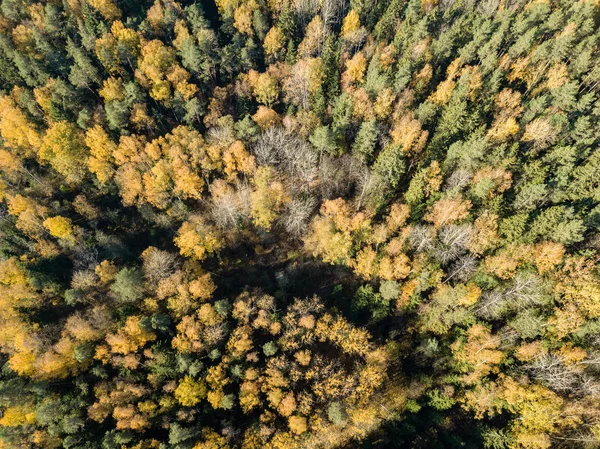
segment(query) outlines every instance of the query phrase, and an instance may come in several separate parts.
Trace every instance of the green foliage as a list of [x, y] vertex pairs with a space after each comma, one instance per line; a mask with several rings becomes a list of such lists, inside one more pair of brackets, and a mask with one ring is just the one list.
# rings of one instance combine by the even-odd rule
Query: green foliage
[[111, 286], [111, 291], [115, 293], [121, 302], [126, 303], [132, 303], [138, 300], [143, 296], [144, 290], [144, 279], [142, 273], [137, 268], [124, 268], [119, 271], [115, 277], [115, 281]]
[[346, 422], [348, 418], [344, 406], [339, 402], [333, 402], [328, 405], [327, 411], [327, 415], [329, 420], [336, 425], [343, 426]]

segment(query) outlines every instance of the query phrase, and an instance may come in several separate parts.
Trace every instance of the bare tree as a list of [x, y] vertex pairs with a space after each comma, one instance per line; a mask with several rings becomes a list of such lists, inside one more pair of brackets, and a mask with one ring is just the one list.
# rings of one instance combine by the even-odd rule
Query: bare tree
[[346, 196], [355, 184], [353, 174], [355, 171], [355, 165], [359, 164], [351, 155], [345, 155], [338, 158], [334, 158], [327, 156], [322, 156], [319, 166], [319, 173], [321, 192], [323, 198], [328, 199]]
[[320, 1], [318, 0], [296, 0], [294, 2], [295, 12], [299, 22], [303, 27], [318, 13]]
[[456, 259], [466, 252], [466, 248], [470, 240], [472, 233], [472, 226], [468, 224], [461, 225], [449, 225], [442, 228], [438, 233], [438, 241], [435, 252], [438, 258], [442, 264], [445, 264]]
[[533, 275], [523, 274], [518, 274], [510, 287], [502, 290], [496, 290], [484, 293], [476, 310], [476, 314], [481, 317], [488, 318], [496, 318], [508, 311], [523, 310], [533, 306], [543, 304], [547, 299], [543, 282], [539, 277]]
[[600, 393], [600, 383], [584, 369], [587, 365], [600, 363], [597, 359], [588, 359], [575, 363], [568, 363], [565, 357], [556, 354], [546, 353], [537, 357], [525, 366], [525, 369], [532, 377], [555, 391], [566, 392], [580, 396], [585, 395], [594, 395]]
[[461, 282], [467, 282], [471, 277], [477, 270], [479, 264], [475, 256], [469, 253], [467, 253], [452, 264], [445, 282], [447, 282], [452, 279], [455, 279]]
[[446, 183], [446, 190], [456, 189], [460, 190], [469, 185], [473, 175], [470, 171], [462, 169], [457, 169], [450, 175]]
[[421, 225], [417, 225], [413, 227], [413, 228], [408, 240], [409, 245], [414, 251], [419, 252], [424, 252], [433, 249], [434, 245], [434, 232], [432, 226]]
[[169, 276], [177, 269], [177, 259], [176, 255], [166, 251], [151, 247], [146, 250], [142, 255], [143, 263], [143, 269], [145, 277], [152, 282], [156, 282]]
[[307, 198], [302, 198], [294, 199], [287, 207], [283, 215], [282, 220], [286, 230], [291, 234], [297, 237], [303, 235], [306, 230], [311, 215], [315, 209], [317, 202], [314, 198], [309, 197]]
[[274, 167], [281, 173], [286, 174], [286, 181], [293, 190], [303, 190], [309, 188], [312, 183], [316, 180], [318, 172], [318, 155], [310, 144], [294, 136], [284, 128], [279, 127], [277, 128], [271, 128], [262, 133], [252, 148], [257, 160], [260, 165], [270, 165]]
[[[216, 224], [223, 229], [232, 228], [236, 227], [250, 215], [250, 187], [245, 183], [239, 183], [235, 189], [229, 186], [225, 188], [218, 188], [218, 193], [211, 194], [211, 203], [209, 207], [211, 216]], [[215, 190], [211, 185], [211, 191]]]
[[328, 27], [333, 26], [341, 21], [347, 8], [348, 0], [323, 0], [321, 8], [321, 17], [323, 21], [324, 27], [323, 33], [325, 37], [327, 33]]

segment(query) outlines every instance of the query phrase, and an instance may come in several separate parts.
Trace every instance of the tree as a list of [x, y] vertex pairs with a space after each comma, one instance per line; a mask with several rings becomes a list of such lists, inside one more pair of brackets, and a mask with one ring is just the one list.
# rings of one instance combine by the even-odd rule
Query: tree
[[277, 26], [273, 26], [269, 31], [266, 36], [263, 44], [265, 53], [269, 56], [274, 57], [281, 53], [285, 46], [285, 36], [281, 29]]
[[435, 227], [439, 228], [441, 226], [465, 219], [469, 215], [469, 211], [471, 207], [471, 202], [468, 200], [463, 200], [459, 197], [451, 197], [447, 198], [442, 198], [435, 203], [430, 213], [425, 216], [426, 220], [433, 223]]
[[210, 255], [220, 250], [224, 245], [224, 241], [217, 231], [206, 225], [201, 216], [196, 215], [190, 217], [180, 228], [174, 241], [176, 245], [180, 248], [180, 254], [190, 257], [194, 257], [199, 260], [203, 260]]
[[90, 172], [94, 173], [100, 182], [105, 183], [111, 179], [114, 174], [114, 170], [111, 163], [113, 160], [113, 154], [117, 149], [117, 145], [111, 141], [105, 130], [101, 126], [97, 125], [87, 130], [85, 140], [86, 145], [90, 150], [90, 156], [88, 160], [88, 168]]
[[257, 112], [251, 117], [257, 123], [259, 127], [263, 130], [270, 128], [276, 125], [280, 122], [280, 117], [277, 112], [270, 108], [263, 106], [259, 106]]
[[110, 288], [116, 294], [120, 301], [127, 303], [132, 303], [138, 301], [144, 295], [144, 286], [143, 277], [140, 271], [134, 268], [122, 268], [116, 275], [113, 283]]
[[352, 147], [352, 152], [357, 158], [367, 162], [372, 158], [375, 148], [378, 136], [377, 122], [373, 119], [362, 124], [357, 135], [354, 143]]
[[321, 16], [317, 15], [309, 22], [306, 28], [305, 37], [299, 45], [298, 48], [298, 54], [300, 58], [309, 58], [315, 56], [319, 56], [324, 40], [324, 24]]
[[342, 85], [348, 88], [348, 87], [356, 84], [360, 84], [364, 82], [364, 77], [367, 66], [367, 61], [365, 55], [361, 52], [357, 52], [353, 57], [346, 62], [346, 71], [342, 75]]
[[179, 383], [174, 392], [175, 397], [180, 404], [184, 406], [189, 407], [197, 405], [206, 395], [207, 390], [203, 381], [195, 381], [191, 376], [185, 376]]
[[255, 225], [268, 231], [271, 229], [273, 223], [277, 218], [281, 209], [289, 199], [285, 191], [281, 182], [276, 179], [274, 170], [268, 167], [259, 167], [253, 180], [254, 188], [250, 195], [251, 207], [251, 216]]
[[294, 415], [295, 416], [290, 416], [288, 422], [289, 422], [289, 426], [291, 431], [296, 434], [302, 434], [307, 431], [307, 422], [305, 417]]
[[254, 93], [256, 97], [259, 102], [264, 104], [269, 107], [276, 102], [279, 94], [279, 88], [277, 83], [275, 79], [267, 73], [261, 73], [258, 77], [254, 85]]
[[83, 134], [76, 128], [74, 124], [63, 121], [53, 123], [44, 135], [38, 156], [41, 161], [47, 162], [70, 183], [76, 183], [82, 180], [85, 175], [86, 169], [85, 161], [86, 153]]
[[71, 220], [68, 218], [57, 216], [55, 217], [47, 218], [43, 223], [44, 226], [49, 232], [52, 236], [64, 240], [73, 240], [73, 228]]

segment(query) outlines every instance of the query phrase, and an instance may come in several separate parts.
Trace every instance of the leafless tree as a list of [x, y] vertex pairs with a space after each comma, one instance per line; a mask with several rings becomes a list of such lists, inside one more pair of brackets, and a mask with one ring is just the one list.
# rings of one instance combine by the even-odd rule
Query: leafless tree
[[342, 19], [347, 8], [348, 0], [323, 0], [321, 8], [321, 17], [323, 21], [324, 27], [324, 35], [326, 35], [327, 28], [341, 22]]
[[566, 359], [560, 355], [550, 353], [546, 353], [537, 357], [525, 366], [526, 371], [535, 379], [552, 389], [561, 392], [568, 392], [579, 396], [584, 395], [594, 395], [600, 393], [600, 384], [597, 379], [590, 375], [585, 369], [587, 364], [591, 364], [598, 363], [598, 360], [592, 360], [588, 359], [575, 363], [566, 363]]
[[486, 15], [490, 16], [495, 13], [498, 8], [500, 1], [501, 0], [482, 0], [478, 5], [478, 10], [482, 13]]
[[297, 237], [303, 235], [306, 230], [309, 219], [317, 204], [316, 199], [309, 197], [307, 198], [302, 198], [294, 199], [287, 207], [283, 215], [282, 220], [286, 230], [291, 234]]
[[321, 195], [326, 199], [346, 196], [355, 184], [354, 176], [358, 163], [351, 155], [345, 155], [338, 158], [334, 158], [327, 156], [322, 156], [319, 166], [319, 175], [321, 190]]
[[456, 260], [452, 265], [448, 273], [448, 277], [446, 278], [446, 282], [453, 279], [463, 282], [468, 281], [471, 277], [477, 270], [479, 264], [475, 256], [469, 253], [468, 253]]
[[298, 20], [303, 27], [316, 15], [319, 9], [320, 0], [297, 0], [293, 2], [295, 10], [296, 15]]
[[235, 140], [235, 135], [233, 129], [230, 127], [220, 126], [216, 126], [209, 129], [206, 135], [209, 142], [225, 147], [231, 145]]
[[96, 266], [98, 262], [98, 253], [97, 249], [82, 244], [78, 245], [74, 248], [72, 260], [73, 258], [74, 268], [77, 270], [83, 270], [90, 269]]
[[476, 310], [476, 314], [481, 317], [488, 318], [497, 318], [503, 313], [510, 310], [522, 310], [535, 305], [539, 305], [544, 303], [546, 298], [544, 286], [541, 279], [533, 275], [518, 274], [511, 286], [505, 289], [488, 292], [484, 292]]
[[434, 245], [434, 237], [433, 228], [429, 226], [423, 225], [415, 225], [409, 237], [408, 242], [410, 246], [414, 251], [419, 252], [425, 252], [433, 249]]
[[358, 170], [356, 174], [358, 199], [357, 210], [360, 210], [364, 202], [374, 194], [378, 185], [377, 178], [373, 173], [369, 167], [362, 164], [358, 166]]
[[211, 203], [209, 207], [211, 217], [218, 226], [224, 229], [237, 227], [241, 222], [249, 216], [250, 212], [250, 189], [248, 185], [244, 183], [240, 183], [235, 188], [229, 188], [218, 193], [220, 194], [211, 196]]
[[271, 128], [262, 133], [257, 142], [253, 145], [252, 149], [260, 165], [270, 165], [276, 168], [281, 173], [285, 174], [287, 182], [293, 190], [300, 190], [305, 189], [311, 185], [316, 179], [318, 172], [318, 155], [310, 145], [303, 140], [296, 137], [284, 128], [279, 127], [277, 128]]
[[446, 190], [456, 189], [460, 190], [469, 185], [473, 175], [470, 171], [462, 169], [457, 169], [450, 175], [446, 183]]
[[472, 233], [472, 226], [468, 224], [464, 224], [462, 225], [449, 225], [442, 228], [438, 233], [438, 241], [435, 252], [442, 265], [456, 259], [466, 252], [466, 248], [470, 240]]
[[152, 282], [156, 282], [171, 275], [177, 269], [177, 259], [176, 255], [166, 251], [155, 248], [152, 248], [144, 252], [143, 257], [143, 269], [145, 277]]

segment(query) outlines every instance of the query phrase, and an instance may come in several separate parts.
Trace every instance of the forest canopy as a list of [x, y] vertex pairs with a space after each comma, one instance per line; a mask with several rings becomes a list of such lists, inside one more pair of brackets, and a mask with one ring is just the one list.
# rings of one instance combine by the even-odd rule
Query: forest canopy
[[505, 449], [599, 448], [600, 436], [600, 1], [586, 0], [0, 0], [0, 449], [197, 449], [470, 448]]

